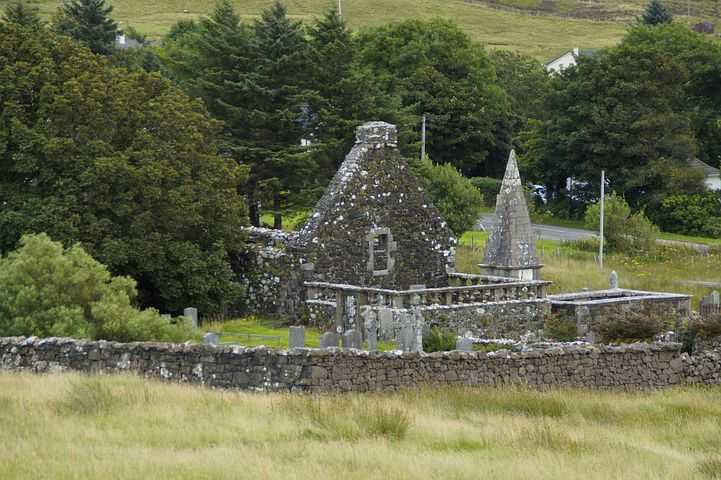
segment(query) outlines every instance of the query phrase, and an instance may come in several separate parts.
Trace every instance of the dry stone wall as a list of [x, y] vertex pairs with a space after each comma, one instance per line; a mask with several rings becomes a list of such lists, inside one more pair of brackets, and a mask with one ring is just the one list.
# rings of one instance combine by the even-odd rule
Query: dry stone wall
[[573, 346], [515, 353], [500, 351], [486, 354], [478, 352], [408, 353], [383, 352], [375, 353], [354, 350], [320, 349], [269, 350], [264, 348], [220, 347], [199, 345], [81, 341], [63, 338], [12, 338], [0, 338], [0, 369], [14, 371], [50, 372], [71, 371], [104, 374], [127, 372], [174, 381], [201, 384], [216, 388], [269, 391], [314, 392], [338, 392], [391, 390], [422, 385], [527, 385], [534, 388], [575, 387], [630, 390], [651, 389], [688, 384], [721, 384], [721, 354], [716, 350], [693, 356], [680, 353], [680, 344], [636, 344], [624, 346]]

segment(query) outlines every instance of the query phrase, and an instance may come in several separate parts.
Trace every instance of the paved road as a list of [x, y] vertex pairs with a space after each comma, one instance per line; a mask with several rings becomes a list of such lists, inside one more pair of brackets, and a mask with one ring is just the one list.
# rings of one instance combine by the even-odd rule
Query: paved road
[[[547, 240], [556, 240], [567, 241], [593, 237], [597, 236], [595, 232], [587, 230], [547, 225], [533, 224], [534, 230], [539, 238]], [[477, 229], [491, 232], [490, 231], [495, 221], [495, 215], [491, 214], [487, 214], [482, 217], [476, 225]]]

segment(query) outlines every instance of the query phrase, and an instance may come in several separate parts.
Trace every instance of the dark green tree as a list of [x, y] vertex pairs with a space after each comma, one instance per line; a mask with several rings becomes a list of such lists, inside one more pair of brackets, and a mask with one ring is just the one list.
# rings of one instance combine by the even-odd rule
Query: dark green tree
[[427, 153], [438, 163], [451, 163], [468, 176], [502, 174], [510, 142], [508, 120], [508, 99], [497, 81], [493, 66], [481, 47], [477, 45], [455, 24], [441, 20], [425, 21], [412, 20], [374, 28], [360, 35], [359, 63], [368, 66], [371, 75], [378, 80], [386, 92], [401, 99], [402, 107], [411, 109], [415, 115], [413, 127], [416, 141], [409, 144], [403, 151], [409, 156], [417, 156], [420, 120], [424, 113], [428, 117]]
[[0, 64], [4, 65], [0, 111], [0, 252], [14, 249], [22, 234], [44, 232], [67, 245], [78, 242], [95, 258], [109, 267], [111, 273], [130, 276], [137, 280], [141, 304], [173, 312], [192, 305], [212, 314], [237, 295], [237, 287], [230, 266], [230, 256], [242, 248], [241, 229], [246, 212], [237, 190], [244, 179], [244, 170], [230, 159], [218, 155], [219, 124], [209, 118], [205, 108], [157, 75], [110, 67], [107, 61], [67, 38], [47, 32], [33, 32], [8, 24], [0, 24]]
[[39, 16], [39, 10], [37, 7], [30, 5], [26, 0], [16, 0], [7, 5], [4, 11], [2, 19], [6, 22], [12, 23], [33, 29], [39, 29], [43, 27], [43, 23]]
[[114, 7], [106, 4], [105, 0], [66, 0], [64, 4], [60, 7], [54, 21], [54, 27], [57, 32], [71, 37], [78, 41], [97, 54], [107, 55], [113, 52], [118, 31], [118, 25], [110, 16]]
[[514, 146], [517, 151], [522, 151], [522, 144], [518, 137], [528, 129], [530, 124], [543, 118], [543, 100], [548, 90], [549, 82], [549, 76], [541, 63], [531, 57], [505, 50], [497, 50], [489, 53], [490, 58], [494, 65], [498, 82], [506, 92], [510, 103], [510, 127], [514, 140]]
[[529, 142], [529, 168], [536, 180], [546, 185], [548, 194], [553, 199], [564, 193], [567, 177], [588, 183], [590, 199], [598, 195], [598, 177], [602, 169], [606, 171], [612, 189], [625, 197], [633, 208], [658, 202], [663, 195], [699, 187], [698, 179], [687, 181], [687, 159], [695, 154], [696, 142], [685, 110], [683, 90], [688, 78], [687, 73], [666, 54], [650, 47], [623, 45], [588, 59], [582, 59], [576, 68], [570, 68], [552, 78], [550, 91], [544, 103], [546, 119], [535, 128]]
[[643, 14], [639, 19], [639, 23], [649, 26], [653, 26], [672, 23], [673, 19], [671, 14], [660, 0], [650, 0]]

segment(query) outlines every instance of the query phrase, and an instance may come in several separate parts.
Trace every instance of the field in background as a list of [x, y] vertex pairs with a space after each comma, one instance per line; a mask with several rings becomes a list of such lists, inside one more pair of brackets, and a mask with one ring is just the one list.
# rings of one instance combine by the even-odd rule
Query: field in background
[[202, 479], [272, 478], [293, 479], [466, 479], [489, 478], [539, 479], [578, 478], [591, 479], [713, 479], [721, 475], [721, 388], [694, 388], [635, 394], [563, 390], [541, 393], [519, 389], [449, 388], [406, 391], [390, 394], [360, 394], [333, 396], [234, 393], [158, 382], [125, 376], [87, 377], [72, 374], [40, 376], [0, 373], [0, 477], [4, 480], [51, 478], [55, 480], [108, 478], [116, 480], [145, 478]]
[[[671, 253], [662, 249], [658, 257], [646, 260], [642, 260], [618, 254], [606, 255], [603, 271], [598, 266], [596, 253], [577, 248], [571, 243], [546, 240], [539, 240], [537, 244], [537, 253], [544, 268], [540, 271], [543, 278], [554, 282], [550, 289], [552, 293], [578, 291], [583, 288], [596, 289], [608, 288], [610, 272], [614, 270], [619, 274], [620, 288], [683, 293], [695, 296], [692, 304], [698, 306], [698, 301], [711, 290], [707, 287], [685, 283], [689, 281], [703, 281], [721, 283], [721, 253], [717, 248], [709, 256], [703, 256], [695, 252], [682, 249], [674, 249]], [[478, 273], [477, 263], [481, 263], [487, 234], [483, 232], [468, 232], [461, 237], [456, 257], [457, 271], [471, 273]]]
[[[587, 20], [530, 15], [526, 13], [504, 11], [481, 4], [459, 0], [343, 0], [343, 16], [354, 29], [408, 19], [448, 18], [456, 22], [477, 41], [493, 49], [509, 49], [532, 55], [544, 61], [573, 47], [605, 47], [615, 44], [622, 36], [626, 28], [625, 22], [598, 22]], [[124, 25], [131, 25], [154, 39], [161, 37], [178, 20], [196, 18], [212, 10], [215, 1], [179, 0], [161, 0], [150, 2], [143, 0], [109, 0], [114, 7], [113, 17]], [[328, 9], [337, 4], [336, 0], [286, 0], [285, 4], [293, 17], [308, 20], [321, 15]], [[233, 4], [245, 20], [251, 20], [259, 15], [262, 9], [272, 4], [272, 0], [233, 0]], [[60, 2], [56, 0], [34, 0], [44, 17], [51, 18]], [[0, 10], [7, 5], [10, 0], [0, 0]]]

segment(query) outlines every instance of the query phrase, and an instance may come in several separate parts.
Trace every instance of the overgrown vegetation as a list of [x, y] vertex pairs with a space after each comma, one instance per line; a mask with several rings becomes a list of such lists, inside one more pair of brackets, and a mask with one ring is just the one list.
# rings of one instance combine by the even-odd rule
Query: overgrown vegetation
[[657, 335], [663, 332], [666, 328], [663, 318], [659, 315], [646, 313], [641, 311], [630, 310], [620, 314], [610, 315], [606, 315], [598, 327], [598, 332], [603, 343], [643, 341], [651, 341]]
[[577, 328], [576, 323], [559, 315], [551, 314], [544, 319], [543, 333], [545, 337], [563, 342], [576, 340], [577, 336]]
[[[657, 246], [656, 239], [658, 235], [658, 230], [645, 215], [643, 211], [634, 213], [624, 199], [615, 193], [605, 198], [604, 235], [609, 249], [630, 254], [653, 255], [656, 251]], [[588, 206], [585, 217], [586, 227], [595, 231], [599, 231], [600, 221], [600, 202]]]
[[457, 335], [451, 332], [440, 329], [436, 327], [432, 327], [428, 333], [429, 334], [423, 336], [423, 351], [427, 353], [442, 351], [451, 351], [456, 349], [456, 345]]
[[5, 480], [51, 477], [56, 480], [110, 478], [117, 480], [161, 477], [185, 480], [201, 478], [230, 479], [242, 475], [251, 478], [379, 479], [384, 478], [477, 478], [479, 471], [493, 472], [498, 478], [549, 479], [587, 477], [629, 479], [712, 479], [718, 475], [721, 444], [721, 391], [718, 387], [677, 389], [636, 393], [559, 390], [543, 392], [509, 388], [449, 388], [410, 390], [386, 394], [351, 394], [339, 396], [263, 395], [204, 389], [200, 387], [163, 383], [135, 377], [62, 375], [42, 376], [0, 373], [0, 476]]
[[135, 281], [128, 277], [112, 277], [105, 266], [94, 260], [78, 245], [64, 250], [61, 244], [50, 240], [45, 234], [24, 236], [21, 240], [19, 249], [0, 259], [0, 336], [62, 336], [123, 341], [152, 340], [180, 342], [199, 337], [182, 318], [177, 319], [175, 324], [160, 316], [156, 309], [138, 310], [131, 305], [137, 294]]

